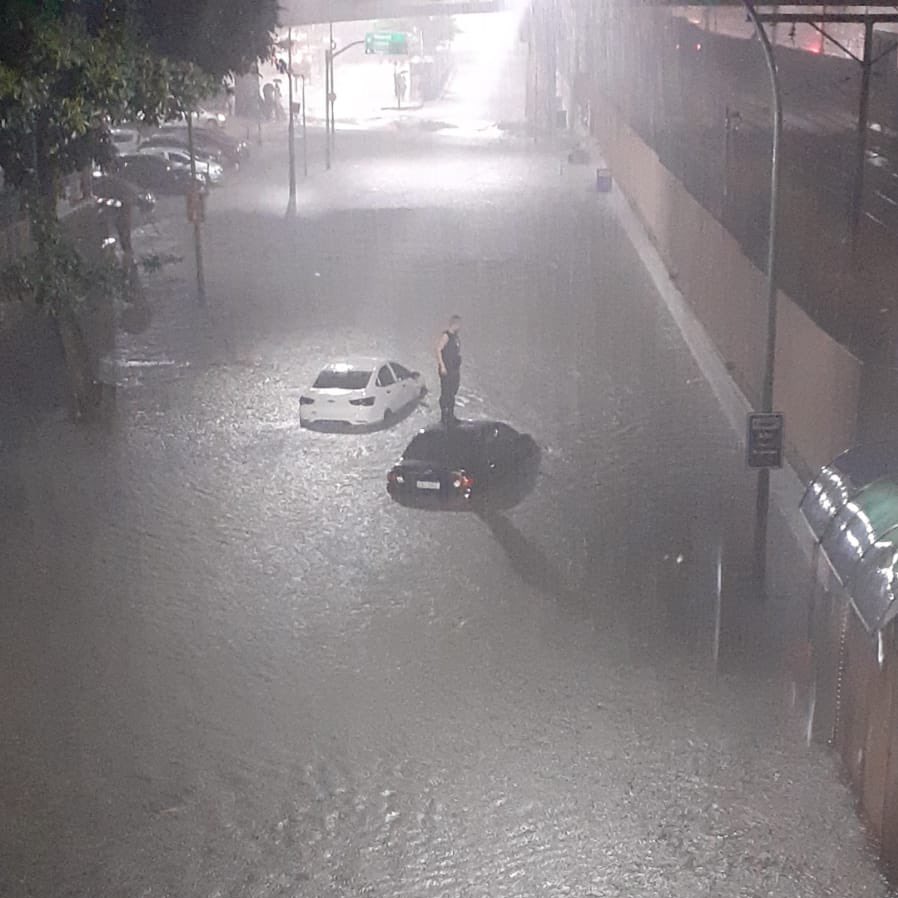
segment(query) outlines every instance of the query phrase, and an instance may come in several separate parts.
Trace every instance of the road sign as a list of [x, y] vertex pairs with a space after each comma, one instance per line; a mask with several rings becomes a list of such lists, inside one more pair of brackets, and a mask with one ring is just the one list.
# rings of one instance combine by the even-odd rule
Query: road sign
[[368, 32], [365, 37], [365, 53], [369, 55], [373, 54], [396, 55], [408, 55], [408, 35], [404, 33], [390, 32]]
[[747, 463], [749, 468], [779, 468], [783, 467], [784, 443], [784, 416], [780, 413], [753, 413], [748, 415], [747, 452]]

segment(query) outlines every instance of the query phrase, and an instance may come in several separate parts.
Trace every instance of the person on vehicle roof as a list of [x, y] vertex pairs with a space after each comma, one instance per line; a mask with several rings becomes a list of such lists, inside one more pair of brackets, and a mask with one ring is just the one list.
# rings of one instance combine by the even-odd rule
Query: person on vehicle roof
[[455, 412], [455, 402], [460, 383], [461, 352], [459, 332], [461, 325], [461, 317], [454, 314], [450, 319], [447, 328], [441, 333], [436, 346], [436, 352], [441, 389], [439, 401], [441, 413], [441, 423], [447, 426], [457, 423]]

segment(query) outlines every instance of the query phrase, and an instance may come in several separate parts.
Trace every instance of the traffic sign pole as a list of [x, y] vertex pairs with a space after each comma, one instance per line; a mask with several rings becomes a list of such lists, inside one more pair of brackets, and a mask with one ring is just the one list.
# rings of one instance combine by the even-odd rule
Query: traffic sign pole
[[[772, 104], [772, 135], [769, 211], [767, 273], [767, 331], [760, 412], [770, 414], [773, 410], [773, 399], [777, 319], [777, 287], [776, 278], [780, 156], [779, 152], [783, 122], [781, 90], [772, 45], [755, 8], [753, 0], [741, 0], [753, 24], [763, 50], [771, 84]], [[754, 571], [756, 580], [763, 593], [766, 583], [770, 481], [769, 468], [759, 469], [757, 488], [754, 539]]]

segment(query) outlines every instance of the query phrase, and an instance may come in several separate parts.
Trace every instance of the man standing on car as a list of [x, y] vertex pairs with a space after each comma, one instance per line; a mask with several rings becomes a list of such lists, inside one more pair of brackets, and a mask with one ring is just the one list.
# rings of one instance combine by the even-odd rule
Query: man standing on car
[[436, 350], [441, 389], [439, 401], [441, 412], [441, 422], [447, 426], [458, 422], [455, 416], [455, 401], [460, 383], [461, 352], [459, 332], [461, 325], [461, 317], [454, 314], [450, 319], [447, 329], [442, 332], [437, 343]]

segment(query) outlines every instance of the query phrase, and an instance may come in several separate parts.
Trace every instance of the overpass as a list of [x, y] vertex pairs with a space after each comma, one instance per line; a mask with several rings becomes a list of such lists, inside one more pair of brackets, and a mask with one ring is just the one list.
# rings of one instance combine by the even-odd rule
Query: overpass
[[281, 0], [281, 25], [299, 26], [332, 22], [416, 17], [498, 12], [513, 6], [516, 0]]

